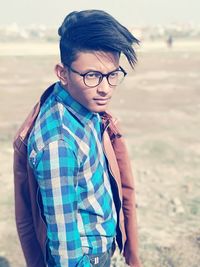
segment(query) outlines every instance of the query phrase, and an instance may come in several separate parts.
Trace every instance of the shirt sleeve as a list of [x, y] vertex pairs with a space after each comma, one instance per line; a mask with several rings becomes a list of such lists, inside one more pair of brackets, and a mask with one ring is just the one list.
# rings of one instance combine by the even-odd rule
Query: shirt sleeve
[[62, 139], [48, 144], [42, 152], [40, 156], [38, 155], [39, 160], [36, 160], [35, 171], [36, 178], [38, 182], [42, 198], [44, 214], [46, 219], [47, 227], [48, 244], [50, 249], [51, 254], [55, 262], [55, 267], [90, 266], [89, 260], [87, 256], [83, 254], [80, 237], [77, 224], [77, 207], [76, 180], [78, 169], [78, 164], [77, 159], [74, 153]]

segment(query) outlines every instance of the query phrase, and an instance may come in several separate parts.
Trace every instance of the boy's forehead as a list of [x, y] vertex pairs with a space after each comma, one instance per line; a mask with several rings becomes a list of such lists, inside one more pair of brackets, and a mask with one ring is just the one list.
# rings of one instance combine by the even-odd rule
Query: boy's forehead
[[85, 67], [94, 65], [94, 67], [96, 66], [103, 65], [112, 66], [118, 66], [119, 64], [119, 57], [120, 59], [119, 53], [115, 52], [94, 51], [82, 51], [77, 53], [76, 59], [73, 63], [73, 66], [78, 65], [84, 66]]

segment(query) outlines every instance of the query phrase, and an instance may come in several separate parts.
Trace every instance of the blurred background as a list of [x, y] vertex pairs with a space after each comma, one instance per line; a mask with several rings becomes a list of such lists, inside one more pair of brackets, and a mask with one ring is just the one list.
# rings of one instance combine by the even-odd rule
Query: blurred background
[[[200, 228], [199, 224], [200, 212], [200, 116], [200, 4], [199, 0], [151, 0], [97, 1], [83, 0], [65, 1], [13, 0], [0, 1], [0, 153], [0, 267], [26, 267], [22, 254], [15, 227], [14, 213], [12, 159], [13, 154], [12, 141], [15, 133], [45, 88], [57, 80], [54, 71], [54, 66], [59, 60], [57, 30], [66, 15], [73, 10], [94, 9], [101, 9], [107, 11], [128, 28], [141, 42], [140, 46], [135, 47], [138, 57], [138, 63], [133, 72], [123, 57], [121, 64], [128, 72], [128, 76], [122, 85], [117, 89], [111, 105], [111, 111], [120, 119], [127, 142], [135, 176], [140, 253], [143, 267], [200, 267]], [[126, 266], [117, 252], [113, 260], [112, 266]]]

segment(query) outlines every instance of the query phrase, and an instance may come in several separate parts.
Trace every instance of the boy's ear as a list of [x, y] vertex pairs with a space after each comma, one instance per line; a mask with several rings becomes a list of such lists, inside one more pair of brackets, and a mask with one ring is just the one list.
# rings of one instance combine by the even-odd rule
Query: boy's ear
[[61, 84], [65, 86], [66, 84], [67, 86], [67, 71], [63, 64], [61, 63], [57, 64], [56, 64], [55, 68], [55, 72], [61, 83]]

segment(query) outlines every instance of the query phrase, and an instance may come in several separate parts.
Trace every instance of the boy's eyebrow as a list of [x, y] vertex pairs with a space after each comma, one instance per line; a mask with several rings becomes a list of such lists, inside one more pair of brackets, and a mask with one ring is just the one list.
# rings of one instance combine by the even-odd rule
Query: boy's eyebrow
[[83, 71], [80, 71], [81, 75], [82, 74], [89, 72], [98, 72], [103, 74], [107, 74], [118, 70], [120, 69], [120, 66], [116, 68], [115, 69], [110, 71], [106, 73], [102, 73], [101, 71], [92, 69], [87, 69]]

